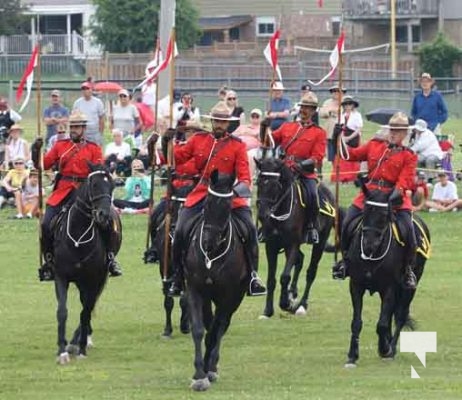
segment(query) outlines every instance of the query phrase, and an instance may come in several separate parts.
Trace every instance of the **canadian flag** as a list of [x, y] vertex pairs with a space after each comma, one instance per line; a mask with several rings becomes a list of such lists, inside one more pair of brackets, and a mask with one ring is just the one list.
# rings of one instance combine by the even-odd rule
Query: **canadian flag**
[[20, 112], [25, 108], [29, 101], [33, 82], [34, 76], [34, 70], [37, 65], [38, 61], [39, 49], [38, 43], [34, 48], [31, 57], [29, 61], [22, 77], [16, 93], [16, 102], [19, 103], [23, 94], [24, 86], [26, 86], [27, 91], [26, 96], [22, 105], [18, 112]]
[[280, 81], [282, 81], [282, 77], [280, 68], [278, 64], [278, 51], [280, 34], [280, 30], [277, 30], [273, 35], [270, 40], [263, 53], [266, 59], [273, 69], [277, 74]]
[[[161, 64], [163, 62], [163, 58], [162, 51], [159, 44], [159, 41], [158, 41], [154, 55], [153, 59], [148, 63], [145, 69], [145, 77], [149, 77], [153, 72], [157, 66]], [[148, 82], [152, 84], [152, 81]]]
[[[174, 57], [177, 57], [178, 53], [176, 42], [175, 43], [170, 36], [167, 46], [165, 59], [161, 60], [159, 64], [154, 67], [151, 71], [148, 71], [148, 73], [144, 80], [134, 89], [136, 89], [141, 87], [147, 83], [154, 81], [158, 77], [159, 73], [166, 69]], [[149, 63], [151, 64], [154, 60]], [[148, 70], [149, 64], [147, 68]]]
[[335, 47], [331, 53], [329, 57], [329, 61], [331, 68], [328, 74], [321, 79], [321, 80], [317, 82], [313, 82], [309, 80], [308, 81], [311, 85], [317, 86], [324, 82], [324, 81], [332, 76], [336, 69], [338, 65], [340, 58], [340, 54], [344, 53], [344, 45], [345, 35], [343, 31], [342, 32], [338, 39]]

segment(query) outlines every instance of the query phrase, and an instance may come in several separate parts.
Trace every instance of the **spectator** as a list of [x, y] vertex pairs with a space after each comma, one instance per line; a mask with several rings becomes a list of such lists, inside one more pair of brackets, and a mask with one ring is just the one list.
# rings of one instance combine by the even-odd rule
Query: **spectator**
[[136, 131], [140, 129], [140, 118], [138, 110], [136, 106], [131, 103], [129, 94], [126, 89], [121, 89], [118, 93], [118, 97], [119, 99], [118, 104], [114, 105], [112, 114], [110, 118], [110, 126], [111, 130], [117, 129], [122, 131], [125, 137], [136, 132]]
[[57, 128], [59, 124], [67, 124], [69, 116], [69, 110], [61, 104], [61, 95], [59, 90], [53, 90], [51, 93], [51, 105], [44, 110], [43, 115], [43, 119], [45, 123], [47, 128], [46, 143], [49, 146], [50, 139], [57, 134]]
[[449, 181], [447, 174], [443, 170], [438, 175], [439, 182], [435, 183], [433, 190], [432, 199], [425, 204], [431, 212], [442, 211], [448, 211], [452, 209], [456, 209], [460, 206], [458, 197], [457, 188], [454, 182]]
[[341, 91], [344, 95], [347, 91], [344, 87], [340, 88], [339, 84], [337, 83], [328, 89], [332, 97], [326, 100], [325, 100], [322, 106], [319, 111], [319, 117], [325, 120], [324, 127], [327, 133], [328, 141], [327, 154], [328, 152], [328, 161], [333, 162], [336, 150], [336, 143], [334, 143], [333, 138], [334, 127], [338, 122], [338, 111], [340, 107]]
[[65, 140], [70, 138], [69, 134], [67, 132], [67, 126], [64, 124], [59, 124], [56, 129], [57, 131], [56, 135], [52, 136], [48, 144], [48, 150], [52, 148], [54, 144], [58, 141]]
[[9, 170], [2, 182], [2, 186], [0, 189], [0, 209], [6, 200], [14, 199], [15, 205], [17, 210], [17, 214], [12, 218], [19, 219], [23, 219], [22, 200], [22, 189], [25, 182], [28, 176], [28, 171], [25, 167], [25, 162], [24, 158], [18, 157], [13, 161], [13, 169]]
[[182, 94], [180, 103], [174, 104], [173, 113], [173, 125], [179, 129], [182, 128], [201, 128], [200, 113], [199, 108], [193, 105], [194, 100], [191, 94], [187, 92]]
[[126, 193], [124, 199], [114, 199], [114, 205], [115, 207], [125, 213], [144, 213], [148, 212], [149, 208], [150, 182], [150, 178], [146, 176], [142, 161], [138, 159], [134, 159], [131, 165], [131, 176], [126, 180], [125, 187], [125, 191]]
[[432, 89], [434, 81], [429, 73], [422, 73], [420, 80], [422, 91], [415, 95], [412, 105], [411, 115], [414, 120], [421, 119], [428, 123], [428, 128], [436, 134], [438, 134], [439, 128], [448, 118], [448, 110], [442, 95], [437, 91]]
[[38, 200], [39, 195], [38, 176], [38, 171], [34, 169], [30, 171], [29, 176], [26, 180], [24, 186], [22, 193], [22, 211], [24, 215], [28, 218], [39, 217]]
[[267, 113], [267, 118], [270, 119], [270, 127], [272, 131], [278, 129], [284, 122], [288, 121], [290, 114], [291, 105], [290, 104], [290, 100], [283, 95], [284, 87], [281, 81], [277, 81], [272, 84], [272, 99], [270, 103], [270, 109]]
[[0, 97], [0, 164], [4, 163], [5, 155], [5, 144], [8, 138], [10, 128], [16, 123], [20, 122], [22, 118], [19, 114], [10, 108], [8, 102], [4, 97]]
[[10, 127], [9, 136], [7, 140], [5, 156], [5, 164], [6, 168], [11, 168], [13, 160], [20, 158], [26, 161], [26, 165], [30, 164], [31, 160], [29, 143], [20, 136], [23, 132], [22, 128], [19, 124], [15, 124]]
[[218, 101], [225, 101], [226, 99], [227, 93], [229, 89], [227, 86], [224, 86], [220, 87], [217, 94], [218, 96]]
[[104, 126], [105, 120], [104, 122], [105, 115], [104, 106], [101, 100], [92, 95], [92, 84], [86, 80], [81, 85], [82, 96], [74, 102], [73, 111], [77, 110], [86, 116], [87, 122], [85, 135], [87, 140], [91, 141], [100, 145], [100, 147], [103, 143]]
[[105, 162], [106, 166], [110, 169], [111, 173], [115, 173], [120, 176], [121, 175], [129, 176], [130, 172], [131, 150], [130, 145], [123, 140], [123, 132], [118, 129], [113, 129], [112, 133], [113, 135], [113, 141], [107, 144], [104, 152], [105, 158]]
[[260, 145], [261, 145], [259, 136], [260, 134], [260, 126], [262, 114], [261, 110], [257, 108], [251, 110], [250, 115], [250, 123], [245, 125], [241, 125], [232, 133], [243, 141], [246, 146], [248, 157], [251, 175], [253, 177], [255, 173], [255, 164], [254, 157], [257, 156]]
[[[359, 102], [351, 96], [347, 95], [343, 97], [341, 105], [343, 109], [340, 120], [342, 125], [343, 139], [349, 147], [359, 147], [361, 132], [363, 126], [363, 122], [361, 114], [357, 109], [359, 106]], [[336, 181], [336, 163], [339, 162], [339, 169], [340, 171], [339, 182], [352, 182], [356, 180], [360, 167], [360, 163], [358, 162], [345, 160], [337, 155], [335, 159], [331, 176], [331, 181]]]
[[[410, 147], [418, 156], [418, 167], [433, 170], [441, 163], [444, 155], [442, 150], [434, 133], [427, 129], [427, 123], [422, 119], [415, 120], [414, 133], [413, 131], [414, 140]], [[427, 176], [435, 176], [428, 172]]]
[[239, 106], [238, 103], [237, 93], [232, 90], [228, 90], [227, 94], [225, 99], [226, 105], [229, 109], [231, 113], [231, 116], [239, 118], [239, 120], [231, 121], [228, 127], [227, 133], [233, 133], [240, 125], [245, 123], [245, 115], [243, 107]]
[[416, 176], [415, 187], [413, 191], [409, 195], [411, 196], [412, 200], [413, 211], [421, 211], [427, 208], [427, 203], [429, 195], [429, 192], [426, 180], [426, 176], [423, 171], [419, 171]]

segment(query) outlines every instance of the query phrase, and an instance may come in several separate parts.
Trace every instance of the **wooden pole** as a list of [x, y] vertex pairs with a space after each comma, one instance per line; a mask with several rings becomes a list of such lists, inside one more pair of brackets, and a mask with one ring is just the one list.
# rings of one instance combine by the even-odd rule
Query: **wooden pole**
[[[339, 188], [340, 164], [340, 145], [341, 135], [338, 135], [336, 144], [335, 167], [335, 175], [336, 179], [335, 186], [335, 216], [334, 223], [335, 241], [334, 262], [337, 263], [338, 261], [338, 250], [340, 239], [340, 230], [339, 209], [340, 211], [339, 202], [339, 195], [340, 197]], [[339, 98], [337, 122], [339, 125], [341, 122], [341, 114], [342, 108], [341, 104], [343, 95], [343, 58], [342, 49], [338, 49], [339, 51], [339, 68], [338, 66], [339, 74], [338, 78], [339, 86]]]
[[[38, 221], [39, 243], [39, 264], [41, 267], [43, 260], [43, 253], [41, 244], [42, 240], [42, 230], [43, 208], [43, 181], [42, 177], [43, 167], [43, 163], [42, 150], [40, 150], [38, 156], [38, 164], [37, 168], [38, 178]], [[37, 64], [35, 73], [36, 87], [36, 111], [37, 133], [37, 138], [41, 138], [41, 48], [40, 43], [41, 42], [37, 41], [38, 50], [37, 57]]]
[[[163, 265], [163, 282], [167, 281], [168, 275], [168, 270], [170, 251], [170, 240], [171, 218], [172, 211], [171, 206], [171, 198], [173, 186], [172, 185], [172, 170], [174, 167], [173, 142], [171, 139], [168, 143], [167, 152], [167, 184], [166, 207], [165, 226], [164, 249], [163, 256], [164, 260]], [[170, 65], [170, 104], [169, 127], [173, 129], [173, 109], [174, 97], [173, 99], [175, 80], [175, 49], [176, 43], [175, 32], [175, 28], [172, 28], [171, 36], [170, 36], [173, 47], [172, 52], [172, 59]]]
[[396, 0], [390, 0], [390, 32], [391, 54], [391, 74], [393, 79], [396, 78], [397, 63], [396, 58]]

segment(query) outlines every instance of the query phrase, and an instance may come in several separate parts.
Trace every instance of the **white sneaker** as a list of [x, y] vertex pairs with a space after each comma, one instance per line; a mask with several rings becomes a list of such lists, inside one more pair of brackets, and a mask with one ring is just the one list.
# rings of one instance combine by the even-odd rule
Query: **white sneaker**
[[33, 217], [31, 213], [29, 211], [26, 215], [26, 216], [28, 219], [32, 219]]
[[458, 210], [458, 208], [454, 208], [453, 210], [452, 208], [452, 212], [457, 212]]
[[434, 208], [429, 208], [429, 212], [438, 212], [438, 210]]
[[18, 213], [15, 217], [17, 219], [23, 219], [23, 214]]

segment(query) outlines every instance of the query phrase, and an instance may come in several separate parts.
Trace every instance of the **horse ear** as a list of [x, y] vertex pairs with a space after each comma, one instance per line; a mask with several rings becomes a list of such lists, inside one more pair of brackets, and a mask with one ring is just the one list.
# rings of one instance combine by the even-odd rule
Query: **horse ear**
[[216, 184], [218, 180], [219, 174], [219, 173], [218, 169], [214, 169], [211, 174], [210, 176], [210, 180], [212, 184]]
[[88, 168], [89, 166], [90, 172], [96, 171], [95, 170], [97, 165], [92, 163], [91, 161], [86, 161]]

